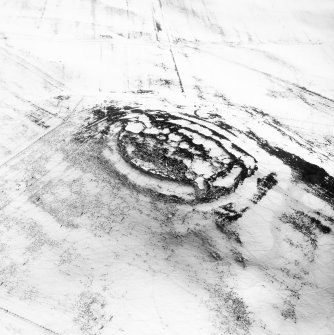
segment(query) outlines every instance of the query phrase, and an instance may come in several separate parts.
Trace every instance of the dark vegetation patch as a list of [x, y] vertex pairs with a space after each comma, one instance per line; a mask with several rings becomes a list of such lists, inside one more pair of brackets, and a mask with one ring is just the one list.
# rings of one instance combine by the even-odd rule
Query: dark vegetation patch
[[45, 129], [49, 128], [50, 126], [45, 123], [45, 121], [37, 116], [33, 115], [34, 114], [29, 114], [28, 116], [29, 120], [36, 124], [37, 125]]
[[285, 299], [284, 302], [284, 307], [281, 312], [282, 317], [283, 315], [284, 320], [290, 319], [291, 320], [295, 323], [297, 322], [297, 318], [295, 309], [295, 305], [288, 299]]
[[218, 230], [224, 234], [229, 240], [233, 240], [239, 244], [242, 244], [240, 237], [237, 231], [237, 227], [233, 223], [237, 220], [242, 217], [243, 213], [248, 209], [246, 208], [240, 211], [235, 210], [232, 203], [222, 206], [218, 210], [214, 212], [215, 216], [215, 223]]
[[173, 203], [186, 204], [188, 200], [185, 200], [182, 198], [175, 195], [168, 195], [154, 191], [150, 189], [145, 188], [131, 182], [126, 175], [123, 174], [117, 170], [110, 167], [109, 163], [105, 158], [101, 156], [102, 157], [97, 157], [97, 161], [99, 161], [101, 165], [102, 166], [112, 174], [116, 176], [119, 181], [125, 186], [128, 188], [132, 189], [136, 192], [147, 194], [149, 196], [153, 199], [157, 201], [161, 201], [167, 203]]
[[303, 241], [298, 241], [298, 239], [294, 238], [292, 239], [287, 237], [283, 239], [289, 246], [296, 249], [296, 251], [297, 251], [301, 252], [306, 259], [310, 262], [313, 262], [315, 257], [315, 250], [312, 246], [312, 248], [309, 247], [309, 244], [308, 244]]
[[334, 205], [334, 178], [330, 175], [322, 168], [314, 164], [308, 162], [296, 155], [288, 152], [280, 148], [271, 145], [265, 140], [259, 137], [254, 133], [252, 131], [248, 131], [248, 136], [257, 142], [259, 146], [271, 155], [277, 157], [290, 167], [296, 174], [300, 180], [313, 189], [316, 194], [327, 201]]
[[[144, 110], [140, 108], [128, 106], [120, 107], [111, 105], [104, 108], [97, 108], [93, 110], [84, 127], [77, 132], [74, 137], [76, 141], [83, 142], [93, 140], [103, 145], [106, 144], [112, 125], [117, 124], [120, 128], [117, 141], [119, 154], [130, 164], [144, 173], [160, 179], [167, 179], [192, 185], [195, 191], [196, 196], [195, 202], [208, 202], [233, 192], [243, 180], [252, 175], [257, 169], [256, 165], [247, 168], [242, 159], [226, 150], [219, 139], [229, 141], [225, 136], [197, 122], [202, 119], [197, 117], [190, 117], [185, 120], [180, 116], [176, 116], [160, 110]], [[226, 153], [229, 162], [214, 160], [215, 171], [209, 177], [205, 177], [203, 182], [204, 186], [200, 188], [197, 180], [203, 177], [183, 162], [187, 159], [212, 163], [213, 158], [210, 154], [210, 150], [197, 141], [202, 138], [203, 144], [207, 141], [213, 142]], [[150, 127], [158, 132], [154, 134], [143, 131], [134, 133], [127, 130], [127, 124], [132, 123], [142, 123], [136, 119], [143, 116], [149, 119]], [[213, 186], [216, 178], [224, 178], [236, 165], [241, 169], [240, 173], [234, 178], [234, 182], [227, 186]], [[239, 152], [241, 157], [250, 155], [232, 142], [233, 149]], [[203, 133], [191, 125], [203, 127]], [[180, 140], [167, 139], [173, 134]], [[182, 142], [186, 147], [182, 148], [178, 145]], [[167, 130], [167, 134], [162, 131]]]
[[[130, 164], [141, 170], [144, 172], [149, 173], [156, 177], [170, 179], [177, 181], [188, 183], [191, 181], [186, 177], [187, 167], [183, 162], [172, 157], [168, 156], [167, 148], [163, 147], [162, 141], [157, 141], [154, 137], [149, 135], [145, 136], [142, 136], [128, 132], [123, 135], [121, 140], [118, 141], [120, 151], [124, 159]], [[153, 163], [154, 169], [145, 170], [138, 164], [134, 163], [134, 158], [139, 160], [141, 162]], [[134, 149], [130, 156], [126, 148], [131, 144]], [[155, 145], [151, 146], [146, 141], [151, 139]]]
[[220, 321], [222, 326], [222, 334], [229, 334], [234, 335], [249, 334], [250, 329], [253, 323], [250, 312], [248, 311], [248, 307], [242, 298], [234, 291], [230, 289], [223, 290], [221, 285], [215, 285], [211, 290], [211, 301], [216, 301], [215, 310]]
[[333, 224], [334, 224], [334, 217], [331, 217], [319, 212], [320, 211], [316, 211], [315, 214], [316, 214], [327, 221]]
[[270, 189], [271, 189], [277, 184], [276, 173], [271, 173], [266, 176], [262, 178], [258, 178], [257, 181], [257, 189], [258, 191], [254, 196], [252, 200], [253, 203], [255, 204], [259, 202], [267, 193]]
[[136, 93], [141, 94], [155, 93], [154, 92], [153, 90], [143, 89], [138, 89], [136, 92]]
[[250, 316], [250, 314], [247, 309], [247, 307], [245, 303], [235, 292], [231, 291], [227, 292], [229, 293], [224, 294], [223, 299], [227, 310], [234, 321], [237, 327], [237, 328], [241, 329], [245, 331], [248, 331], [252, 323]]
[[232, 250], [232, 253], [235, 261], [244, 268], [246, 268], [247, 265], [246, 264], [247, 260], [244, 257], [240, 251], [236, 250]]
[[68, 95], [59, 95], [54, 98], [61, 101], [67, 100], [71, 97]]
[[174, 82], [172, 80], [168, 79], [159, 79], [158, 82], [160, 85], [170, 87], [174, 85]]
[[156, 21], [155, 24], [157, 32], [158, 32], [162, 31], [161, 24], [160, 23]]
[[234, 128], [228, 124], [220, 120], [216, 120], [218, 121], [214, 121], [214, 124], [228, 132], [234, 136], [237, 136], [232, 132], [234, 129]]
[[217, 98], [218, 98], [222, 99], [224, 103], [228, 106], [235, 106], [234, 102], [233, 104], [232, 101], [223, 94], [220, 92], [216, 92], [214, 96]]
[[331, 232], [331, 228], [322, 224], [319, 220], [301, 211], [295, 211], [291, 214], [286, 214], [288, 213], [283, 214], [280, 218], [282, 222], [290, 224], [293, 228], [303, 234], [306, 238], [315, 250], [317, 247], [318, 236], [320, 234], [318, 233], [327, 234]]

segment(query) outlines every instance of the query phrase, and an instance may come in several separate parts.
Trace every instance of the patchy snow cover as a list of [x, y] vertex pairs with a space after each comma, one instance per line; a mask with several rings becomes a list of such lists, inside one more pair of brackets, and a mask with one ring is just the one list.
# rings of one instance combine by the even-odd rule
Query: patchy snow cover
[[333, 4], [332, 0], [312, 1], [238, 0], [234, 1], [124, 0], [29, 1], [8, 1], [2, 4], [0, 17], [0, 335], [26, 334], [99, 335], [115, 334], [172, 335], [178, 334], [231, 335], [333, 334], [334, 252], [333, 246], [334, 202], [334, 99]]

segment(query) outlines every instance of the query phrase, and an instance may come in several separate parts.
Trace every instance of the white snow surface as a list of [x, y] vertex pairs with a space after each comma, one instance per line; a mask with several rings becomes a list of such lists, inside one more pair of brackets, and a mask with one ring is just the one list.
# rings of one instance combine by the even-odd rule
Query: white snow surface
[[[112, 0], [13, 0], [1, 2], [0, 19], [0, 335], [179, 335], [329, 335], [334, 333], [334, 209], [330, 202], [324, 200], [298, 179], [290, 167], [264, 151], [245, 134], [250, 131], [277, 147], [292, 153], [334, 175], [334, 2], [330, 0], [315, 1], [307, 0]], [[215, 132], [225, 136], [220, 142], [228, 151], [240, 156], [247, 167], [253, 167], [255, 157], [258, 170], [237, 187], [234, 193], [209, 202], [190, 205], [161, 200], [142, 190], [152, 189], [163, 194], [191, 199], [195, 196], [193, 187], [175, 182], [151, 178], [126, 163], [117, 153], [115, 138], [107, 145], [98, 144], [99, 135], [85, 143], [75, 142], [74, 135], [92, 114], [93, 109], [111, 105], [165, 111], [182, 119], [179, 124], [216, 140]], [[328, 234], [314, 233], [316, 243], [281, 218], [296, 212], [302, 212], [319, 220], [333, 230]], [[259, 179], [270, 173], [276, 173], [277, 183], [256, 205], [253, 201]], [[226, 228], [218, 229], [216, 212], [227, 213], [229, 204], [243, 215]], [[147, 116], [143, 115], [134, 121], [130, 119], [126, 130], [156, 134]], [[210, 149], [212, 156], [221, 157], [224, 153], [201, 136], [191, 135], [194, 140]], [[203, 176], [211, 174], [209, 162], [187, 162]], [[252, 156], [242, 155], [230, 143], [236, 144]], [[231, 179], [216, 180], [217, 186], [228, 185]], [[196, 181], [201, 191], [206, 187], [200, 176]], [[104, 129], [106, 118], [98, 122], [99, 130]], [[230, 231], [237, 233], [241, 243], [236, 242]], [[229, 124], [233, 129], [224, 128], [218, 122]], [[180, 147], [189, 148], [181, 141]], [[180, 141], [170, 134], [171, 140]]]

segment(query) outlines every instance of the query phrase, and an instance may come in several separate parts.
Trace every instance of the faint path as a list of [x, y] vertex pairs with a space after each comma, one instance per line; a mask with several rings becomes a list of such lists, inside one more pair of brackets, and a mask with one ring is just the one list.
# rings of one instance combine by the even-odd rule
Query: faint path
[[[185, 93], [184, 88], [180, 74], [178, 68], [175, 58], [173, 50], [169, 32], [167, 28], [166, 29], [167, 25], [165, 25], [166, 33], [168, 41], [169, 49], [173, 61], [174, 67], [175, 70], [178, 78], [180, 88], [182, 93]], [[165, 22], [163, 6], [161, 0], [157, 0], [159, 1], [159, 5], [161, 12], [161, 16], [164, 22]]]
[[66, 118], [58, 124], [53, 127], [50, 128], [47, 132], [43, 133], [38, 137], [29, 143], [23, 148], [16, 152], [12, 154], [9, 158], [2, 162], [0, 162], [0, 168], [5, 165], [10, 161], [14, 159], [14, 158], [18, 156], [29, 148], [41, 139], [52, 132], [57, 129], [61, 126], [68, 121], [68, 120], [73, 114], [77, 108], [81, 103], [83, 99], [83, 96], [76, 105], [72, 111], [73, 112], [69, 114], [67, 118]]
[[60, 335], [60, 333], [58, 333], [52, 330], [37, 323], [31, 320], [17, 314], [12, 312], [5, 308], [1, 307], [0, 308], [0, 312], [8, 314], [13, 317], [30, 324], [37, 328], [44, 331], [46, 333], [56, 335]]
[[38, 25], [38, 29], [40, 29], [41, 24], [44, 18], [48, 2], [48, 0], [45, 0], [43, 6], [41, 10], [41, 14]]

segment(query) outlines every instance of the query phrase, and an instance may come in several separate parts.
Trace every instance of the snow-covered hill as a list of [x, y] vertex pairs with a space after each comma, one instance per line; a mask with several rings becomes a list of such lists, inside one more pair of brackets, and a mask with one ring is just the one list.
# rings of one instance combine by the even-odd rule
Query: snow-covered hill
[[0, 1], [0, 334], [125, 335], [259, 335], [332, 334], [334, 330], [334, 237], [334, 1], [218, 0], [65, 0]]

